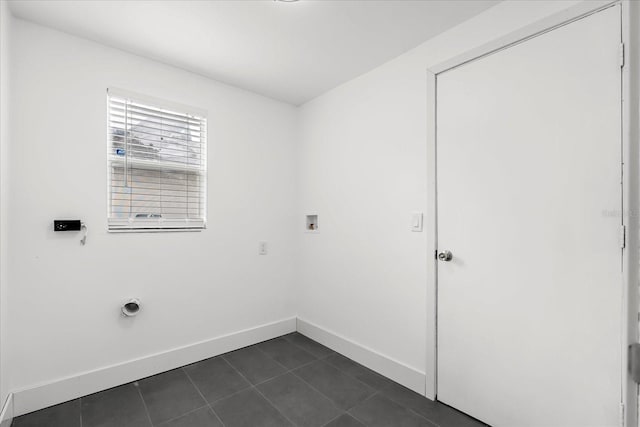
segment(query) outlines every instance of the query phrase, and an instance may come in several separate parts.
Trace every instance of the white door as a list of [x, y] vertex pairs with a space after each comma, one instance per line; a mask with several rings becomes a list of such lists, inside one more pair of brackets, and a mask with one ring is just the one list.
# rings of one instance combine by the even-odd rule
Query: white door
[[621, 39], [621, 6], [615, 6], [438, 75], [437, 80], [437, 211], [439, 251], [451, 250], [452, 261], [438, 261], [438, 399], [491, 425], [503, 427], [550, 426], [618, 426], [621, 397], [622, 250], [620, 241], [621, 217], [621, 71], [618, 58]]

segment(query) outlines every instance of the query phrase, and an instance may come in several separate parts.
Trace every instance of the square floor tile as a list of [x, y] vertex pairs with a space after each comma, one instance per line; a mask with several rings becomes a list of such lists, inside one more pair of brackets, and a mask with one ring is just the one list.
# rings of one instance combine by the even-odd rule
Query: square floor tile
[[396, 383], [382, 390], [382, 394], [397, 403], [416, 412], [425, 418], [443, 427], [480, 427], [485, 426], [485, 424], [465, 414], [439, 402], [433, 401]]
[[324, 426], [326, 427], [364, 427], [365, 425], [348, 414], [344, 414]]
[[153, 424], [157, 424], [180, 416], [207, 404], [190, 380], [182, 369], [176, 369], [139, 381], [139, 386]]
[[18, 417], [13, 422], [13, 427], [152, 427], [222, 427], [226, 422], [226, 427], [293, 426], [307, 427], [316, 426], [336, 427], [391, 426], [487, 427], [483, 423], [442, 403], [432, 401], [339, 354], [299, 333], [288, 335], [148, 378]]
[[300, 427], [319, 427], [338, 416], [342, 412], [326, 397], [321, 394], [295, 375], [288, 373], [256, 386], [265, 397], [290, 420]]
[[257, 347], [279, 363], [289, 369], [294, 369], [317, 359], [317, 358], [300, 347], [283, 338], [278, 338], [276, 339], [270, 340], [257, 345]]
[[323, 358], [328, 356], [334, 353], [334, 351], [316, 342], [301, 334], [296, 332], [297, 333], [290, 334], [283, 337], [288, 340], [294, 344], [300, 347], [304, 350], [310, 353], [318, 358]]
[[392, 381], [361, 365], [356, 362], [337, 353], [325, 358], [326, 362], [334, 366], [343, 372], [358, 379], [362, 382], [377, 390], [380, 390], [392, 384]]
[[218, 418], [208, 406], [189, 413], [178, 418], [159, 425], [157, 426], [168, 427], [224, 427]]
[[399, 427], [436, 427], [435, 425], [408, 409], [380, 395], [376, 395], [353, 408], [349, 411], [355, 418], [361, 421], [366, 425], [372, 427], [386, 427], [390, 426]]
[[230, 395], [251, 386], [250, 383], [245, 379], [225, 360], [221, 357], [215, 357], [184, 367], [185, 371], [205, 398], [210, 403]]
[[288, 370], [269, 357], [264, 353], [254, 346], [250, 346], [224, 355], [222, 356], [253, 384], [256, 384], [272, 378], [287, 371]]
[[60, 404], [18, 417], [13, 420], [12, 427], [40, 427], [44, 426], [49, 427], [80, 427], [81, 423], [80, 416], [80, 399], [75, 400]]
[[294, 373], [300, 377], [334, 402], [341, 409], [346, 410], [354, 406], [373, 394], [375, 391], [365, 384], [354, 378], [347, 375], [336, 368], [322, 361], [318, 361], [294, 371]]
[[138, 389], [134, 384], [130, 383], [125, 385], [114, 388], [90, 395], [81, 399], [82, 423], [82, 427], [139, 427], [146, 426], [151, 427], [151, 423]]
[[293, 426], [281, 413], [254, 389], [248, 389], [229, 397], [216, 402], [213, 406], [213, 408], [226, 427], [280, 427]]

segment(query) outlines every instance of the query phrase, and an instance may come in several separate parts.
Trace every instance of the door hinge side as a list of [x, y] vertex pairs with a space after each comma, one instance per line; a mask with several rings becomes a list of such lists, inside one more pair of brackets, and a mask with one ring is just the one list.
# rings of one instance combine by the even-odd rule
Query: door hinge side
[[625, 47], [624, 43], [621, 43], [619, 47], [619, 65], [622, 69], [624, 67], [625, 63]]
[[629, 346], [628, 351], [628, 362], [629, 374], [632, 380], [637, 383], [640, 383], [640, 343], [634, 343]]
[[625, 423], [625, 410], [624, 403], [620, 402], [620, 417], [619, 424], [620, 422], [620, 427], [624, 427]]
[[624, 249], [626, 246], [626, 226], [622, 225], [620, 228], [619, 233], [619, 238], [620, 248]]

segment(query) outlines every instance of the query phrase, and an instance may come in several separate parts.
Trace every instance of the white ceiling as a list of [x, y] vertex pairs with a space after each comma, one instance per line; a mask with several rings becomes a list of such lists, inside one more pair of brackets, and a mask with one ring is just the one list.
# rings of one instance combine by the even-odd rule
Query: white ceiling
[[291, 3], [270, 0], [248, 1], [186, 1], [22, 0], [9, 3], [15, 16], [195, 72], [208, 77], [296, 105], [301, 104], [340, 84], [368, 71], [498, 3], [494, 0], [443, 1], [387, 0], [370, 1], [328, 0], [303, 0]]

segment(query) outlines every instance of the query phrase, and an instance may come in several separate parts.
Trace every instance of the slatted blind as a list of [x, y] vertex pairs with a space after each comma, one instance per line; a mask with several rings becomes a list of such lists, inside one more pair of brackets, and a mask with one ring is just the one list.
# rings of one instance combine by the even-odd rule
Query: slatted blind
[[109, 201], [108, 224], [110, 231], [142, 230], [153, 231], [195, 229], [205, 229], [206, 217], [206, 119], [205, 114], [186, 113], [186, 108], [160, 106], [160, 102], [137, 99], [110, 88], [108, 92], [108, 120], [109, 124], [108, 139]]

